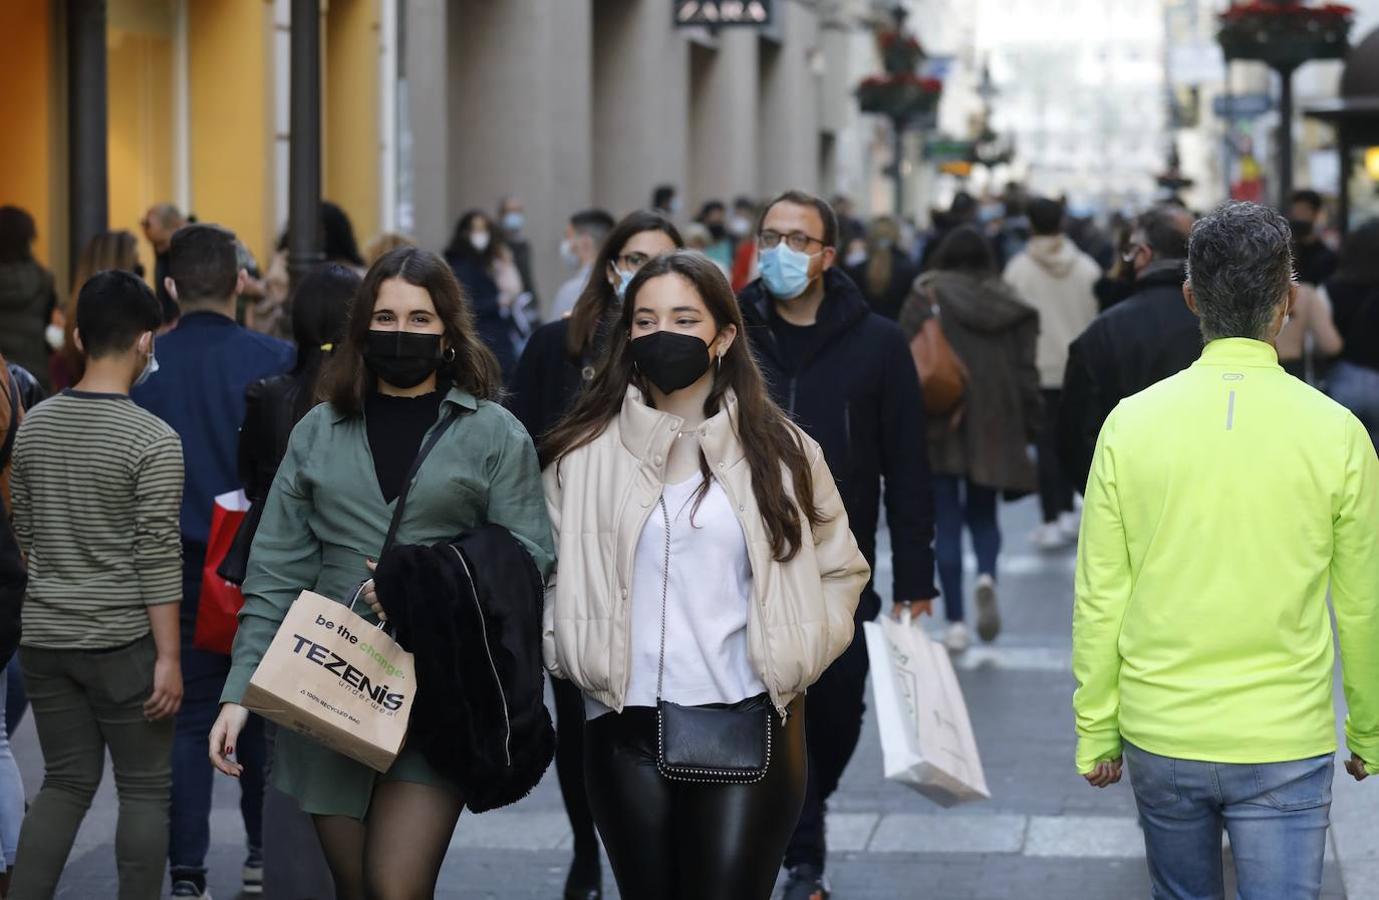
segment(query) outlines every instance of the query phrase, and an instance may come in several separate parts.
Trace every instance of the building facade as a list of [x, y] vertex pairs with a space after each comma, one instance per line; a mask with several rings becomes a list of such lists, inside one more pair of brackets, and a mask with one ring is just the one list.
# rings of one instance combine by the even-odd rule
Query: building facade
[[[886, 135], [874, 118], [859, 116], [851, 91], [861, 77], [879, 67], [869, 27], [890, 4], [876, 0], [774, 0], [770, 27], [677, 29], [667, 0], [321, 0], [322, 195], [347, 210], [361, 244], [383, 230], [411, 232], [423, 246], [440, 250], [465, 209], [494, 210], [500, 196], [513, 192], [525, 200], [537, 283], [547, 298], [567, 275], [556, 252], [569, 214], [598, 205], [618, 215], [647, 204], [655, 184], [676, 185], [688, 219], [704, 200], [767, 196], [789, 187], [848, 192], [866, 209], [884, 175]], [[0, 114], [24, 140], [0, 143], [0, 201], [30, 209], [40, 226], [38, 253], [57, 273], [69, 272], [78, 230], [105, 227], [135, 230], [148, 205], [164, 201], [234, 230], [265, 265], [287, 221], [291, 15], [289, 0], [15, 0], [0, 5]], [[89, 103], [78, 109], [68, 49], [78, 26], [94, 21], [104, 29], [105, 216], [72, 224], [72, 197], [84, 197], [70, 151], [71, 124], [97, 122]]]

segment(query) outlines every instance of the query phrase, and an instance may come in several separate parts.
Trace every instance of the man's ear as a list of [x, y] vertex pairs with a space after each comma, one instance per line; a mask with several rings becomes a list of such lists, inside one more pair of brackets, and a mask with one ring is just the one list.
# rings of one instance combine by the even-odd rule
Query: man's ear
[[1294, 316], [1299, 295], [1299, 284], [1295, 281], [1290, 281], [1285, 308], [1285, 316]]
[[244, 292], [248, 285], [249, 281], [248, 271], [242, 268], [238, 272], [234, 296], [237, 297]]
[[825, 247], [822, 253], [821, 272], [826, 271], [834, 266], [837, 258], [837, 249], [834, 247]]
[[1200, 318], [1200, 313], [1196, 298], [1190, 281], [1185, 281], [1183, 287], [1183, 293], [1186, 305], [1194, 315]]
[[171, 298], [176, 301], [178, 297], [176, 286], [174, 279], [169, 276], [165, 276], [163, 283], [163, 285], [166, 291]]
[[73, 341], [75, 348], [79, 354], [85, 354], [85, 349], [81, 337], [79, 329], [74, 329], [72, 335]]

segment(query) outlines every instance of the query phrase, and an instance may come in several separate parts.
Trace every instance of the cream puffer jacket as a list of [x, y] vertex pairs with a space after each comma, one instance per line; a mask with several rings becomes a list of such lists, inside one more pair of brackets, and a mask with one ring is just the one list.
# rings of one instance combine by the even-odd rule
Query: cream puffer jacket
[[[569, 679], [603, 706], [621, 712], [630, 677], [632, 568], [639, 537], [662, 492], [665, 462], [684, 421], [648, 406], [636, 388], [630, 388], [620, 413], [595, 440], [548, 467], [543, 478], [559, 558], [546, 597], [543, 649], [546, 665], [553, 675]], [[853, 614], [871, 572], [851, 533], [841, 497], [817, 443], [799, 433], [812, 465], [816, 504], [827, 520], [812, 532], [806, 519], [801, 550], [786, 564], [775, 560], [752, 488], [751, 473], [737, 431], [738, 403], [730, 392], [721, 411], [699, 427], [700, 445], [713, 473], [735, 509], [747, 541], [753, 587], [747, 627], [749, 659], [783, 718], [788, 704], [812, 685], [853, 640]]]

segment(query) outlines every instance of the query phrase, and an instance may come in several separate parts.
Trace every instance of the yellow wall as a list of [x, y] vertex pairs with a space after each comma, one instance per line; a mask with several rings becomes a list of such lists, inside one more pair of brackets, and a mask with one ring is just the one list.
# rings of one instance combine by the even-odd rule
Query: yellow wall
[[175, 164], [174, 107], [173, 21], [170, 9], [161, 10], [164, 15], [150, 15], [156, 4], [143, 5], [140, 19], [123, 20], [117, 13], [126, 2], [112, 4], [110, 22], [107, 31], [109, 228], [129, 230], [139, 238], [139, 255], [150, 280], [154, 269], [152, 249], [143, 238], [138, 223], [149, 206], [161, 202], [174, 202], [174, 168]]
[[188, 3], [189, 128], [190, 134], [191, 209], [200, 221], [220, 224], [235, 231], [265, 267], [274, 238], [272, 216], [272, 115], [270, 101], [272, 6], [263, 0], [194, 0]]
[[0, 57], [7, 73], [0, 80], [0, 122], [5, 123], [6, 139], [0, 140], [0, 204], [17, 205], [31, 212], [37, 224], [38, 240], [33, 250], [41, 262], [66, 257], [59, 247], [66, 230], [59, 228], [55, 207], [50, 161], [55, 155], [52, 127], [53, 86], [50, 0], [6, 0], [0, 3]]
[[377, 233], [379, 221], [379, 131], [378, 126], [379, 0], [330, 0], [325, 22], [325, 60], [323, 78], [324, 129], [323, 134], [323, 197], [340, 205], [351, 218], [361, 248]]

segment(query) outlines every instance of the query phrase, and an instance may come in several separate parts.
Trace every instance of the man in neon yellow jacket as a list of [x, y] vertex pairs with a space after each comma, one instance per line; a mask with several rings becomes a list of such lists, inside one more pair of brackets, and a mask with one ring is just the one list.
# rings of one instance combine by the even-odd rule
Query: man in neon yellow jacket
[[1119, 781], [1122, 756], [1127, 760], [1144, 830], [1154, 897], [1193, 900], [1222, 897], [1221, 830], [1229, 831], [1242, 896], [1256, 899], [1316, 897], [1320, 889], [1336, 742], [1332, 696], [1333, 640], [1326, 600], [1330, 585], [1344, 670], [1350, 772], [1357, 780], [1379, 770], [1379, 465], [1365, 429], [1351, 413], [1280, 369], [1273, 343], [1295, 299], [1289, 226], [1277, 213], [1254, 204], [1236, 203], [1200, 220], [1191, 233], [1186, 301], [1199, 317], [1207, 346], [1196, 365], [1119, 404], [1101, 432], [1087, 488], [1079, 551], [1073, 635], [1078, 770], [1097, 788]]

